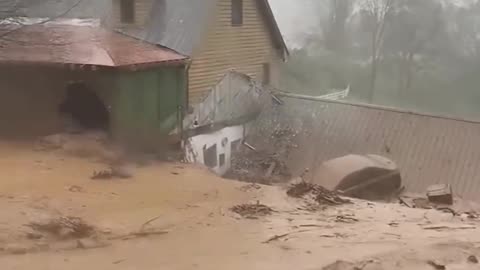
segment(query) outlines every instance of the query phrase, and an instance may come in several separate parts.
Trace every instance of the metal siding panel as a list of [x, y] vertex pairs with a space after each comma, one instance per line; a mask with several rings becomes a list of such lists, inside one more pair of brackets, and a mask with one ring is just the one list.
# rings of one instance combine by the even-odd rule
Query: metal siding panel
[[[389, 157], [397, 163], [401, 170], [407, 190], [414, 192], [424, 192], [429, 185], [437, 183], [451, 183], [456, 193], [468, 199], [475, 199], [480, 191], [480, 184], [477, 178], [480, 173], [480, 144], [476, 143], [480, 135], [480, 123], [462, 120], [417, 114], [369, 106], [323, 101], [311, 101], [288, 98], [284, 98], [285, 105], [280, 106], [280, 111], [266, 110], [260, 117], [257, 126], [253, 124], [253, 133], [263, 130], [253, 140], [259, 145], [268, 145], [269, 132], [273, 131], [275, 126], [263, 126], [266, 118], [281, 119], [280, 126], [291, 126], [300, 121], [302, 125], [296, 125], [299, 136], [294, 141], [300, 147], [294, 148], [289, 159], [289, 165], [294, 173], [299, 173], [305, 168], [314, 168], [324, 161], [351, 153], [358, 154], [379, 154]], [[385, 143], [390, 147], [391, 152], [386, 154]]]
[[177, 117], [176, 113], [178, 103], [177, 94], [182, 84], [178, 80], [183, 79], [176, 74], [180, 68], [163, 68], [149, 71], [142, 71], [130, 73], [118, 73], [115, 97], [115, 101], [112, 113], [114, 125], [114, 133], [122, 139], [136, 145], [145, 146], [153, 146], [161, 144], [162, 135], [165, 135], [173, 129], [177, 123]]

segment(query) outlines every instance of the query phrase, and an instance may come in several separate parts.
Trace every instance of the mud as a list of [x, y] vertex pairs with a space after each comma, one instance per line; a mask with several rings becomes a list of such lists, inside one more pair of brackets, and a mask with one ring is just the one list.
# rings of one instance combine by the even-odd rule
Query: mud
[[[308, 201], [288, 196], [284, 187], [253, 185], [218, 178], [207, 170], [191, 165], [153, 162], [137, 168], [132, 178], [124, 181], [91, 181], [92, 171], [104, 169], [105, 164], [88, 158], [81, 158], [55, 151], [33, 151], [33, 144], [0, 143], [0, 178], [0, 206], [2, 218], [0, 222], [0, 264], [5, 270], [22, 269], [48, 270], [53, 269], [103, 269], [108, 270], [147, 269], [213, 270], [222, 269], [242, 270], [247, 269], [308, 270], [321, 269], [340, 260], [362, 269], [431, 269], [427, 263], [430, 259], [444, 265], [449, 269], [477, 269], [478, 265], [470, 261], [469, 256], [480, 257], [480, 221], [434, 210], [409, 208], [398, 204], [376, 203], [352, 199], [352, 203], [328, 207], [319, 211], [308, 210]], [[60, 217], [77, 217], [95, 229], [97, 237], [62, 240], [24, 226], [33, 222], [43, 224]], [[275, 213], [256, 219], [242, 218], [229, 210], [233, 205], [250, 205], [258, 202], [273, 209]], [[78, 192], [69, 191], [72, 186], [77, 187]], [[267, 242], [276, 236], [276, 240]]]

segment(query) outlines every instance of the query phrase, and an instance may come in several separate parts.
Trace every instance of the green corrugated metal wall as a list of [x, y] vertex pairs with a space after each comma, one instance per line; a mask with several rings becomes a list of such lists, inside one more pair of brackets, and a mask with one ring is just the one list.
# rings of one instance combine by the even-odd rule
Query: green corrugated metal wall
[[150, 148], [157, 146], [161, 146], [163, 138], [178, 125], [178, 106], [184, 106], [186, 95], [185, 69], [182, 67], [167, 67], [165, 68], [144, 71], [119, 73], [115, 75], [116, 93], [113, 93], [112, 120], [112, 130], [114, 135], [119, 139], [135, 145]]

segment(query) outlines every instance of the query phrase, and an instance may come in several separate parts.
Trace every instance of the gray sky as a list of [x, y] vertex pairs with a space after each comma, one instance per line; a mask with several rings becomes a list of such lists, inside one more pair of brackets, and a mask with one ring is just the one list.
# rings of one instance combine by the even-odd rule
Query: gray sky
[[[305, 35], [315, 30], [313, 28], [319, 24], [318, 20], [320, 16], [318, 8], [314, 9], [312, 6], [312, 1], [317, 3], [322, 2], [328, 4], [327, 0], [269, 0], [271, 6], [283, 35], [289, 47], [294, 48], [302, 47], [302, 39]], [[437, 0], [445, 5], [451, 5], [461, 7], [465, 7], [479, 1], [480, 0]]]
[[293, 48], [301, 46], [302, 38], [305, 34], [310, 32], [317, 23], [318, 16], [312, 8], [311, 1], [325, 1], [323, 0], [269, 0], [271, 6], [280, 28], [289, 47], [293, 47]]

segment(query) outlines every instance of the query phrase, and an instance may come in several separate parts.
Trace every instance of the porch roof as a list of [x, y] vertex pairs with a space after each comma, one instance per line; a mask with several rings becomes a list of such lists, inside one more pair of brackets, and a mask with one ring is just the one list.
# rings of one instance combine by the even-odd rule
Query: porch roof
[[180, 65], [187, 61], [188, 57], [180, 54], [170, 49], [153, 45], [124, 35], [119, 33], [93, 26], [50, 24], [39, 24], [19, 26], [0, 24], [0, 63], [63, 65], [120, 68], [137, 69], [165, 65]]

